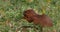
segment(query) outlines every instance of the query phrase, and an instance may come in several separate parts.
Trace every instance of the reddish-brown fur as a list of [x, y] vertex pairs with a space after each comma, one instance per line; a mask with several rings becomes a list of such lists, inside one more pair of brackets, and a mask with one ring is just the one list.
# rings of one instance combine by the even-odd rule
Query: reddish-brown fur
[[24, 11], [24, 13], [23, 14], [25, 19], [29, 22], [33, 22], [34, 24], [38, 24], [43, 27], [48, 26], [49, 27], [53, 26], [53, 25], [52, 21], [50, 17], [44, 14], [40, 15], [36, 14], [33, 9], [31, 9]]

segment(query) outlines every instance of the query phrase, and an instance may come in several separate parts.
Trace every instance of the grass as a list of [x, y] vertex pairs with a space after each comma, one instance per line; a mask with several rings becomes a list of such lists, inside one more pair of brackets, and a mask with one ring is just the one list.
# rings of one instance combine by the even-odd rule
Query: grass
[[[55, 32], [60, 32], [60, 0], [0, 0], [0, 32], [16, 32], [16, 29], [22, 26], [28, 25], [32, 26], [34, 24], [32, 23], [28, 23], [26, 20], [22, 19], [23, 15], [23, 13], [25, 10], [30, 8], [34, 9], [36, 13], [40, 14], [44, 13], [52, 18], [54, 26], [49, 28], [50, 27], [46, 28], [48, 27], [44, 28], [44, 32], [47, 32], [49, 29], [50, 32], [57, 31]], [[28, 30], [27, 32], [29, 31], [34, 32], [35, 32], [34, 29], [35, 28], [28, 28]], [[39, 27], [38, 26], [38, 28], [39, 28]], [[19, 30], [20, 32], [20, 29]], [[37, 31], [38, 31], [38, 30], [37, 29]]]

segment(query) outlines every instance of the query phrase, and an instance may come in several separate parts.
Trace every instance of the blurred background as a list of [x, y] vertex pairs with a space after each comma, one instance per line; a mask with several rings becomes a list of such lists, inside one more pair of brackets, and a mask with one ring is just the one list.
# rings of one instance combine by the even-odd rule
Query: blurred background
[[[0, 32], [17, 32], [15, 31], [20, 32], [21, 32], [21, 28], [20, 30], [19, 27], [24, 26], [33, 26], [33, 23], [28, 23], [26, 20], [22, 19], [23, 15], [23, 13], [26, 9], [30, 9], [30, 8], [34, 9], [36, 13], [40, 14], [44, 13], [50, 17], [51, 17], [51, 18], [53, 21], [54, 26], [50, 28], [49, 27], [45, 28], [44, 27], [44, 32], [48, 32], [46, 31], [49, 30], [49, 32], [60, 32], [60, 0], [0, 0]], [[29, 32], [35, 32], [34, 29], [35, 28], [30, 28], [26, 31]], [[38, 26], [38, 28], [39, 28], [39, 27]]]

